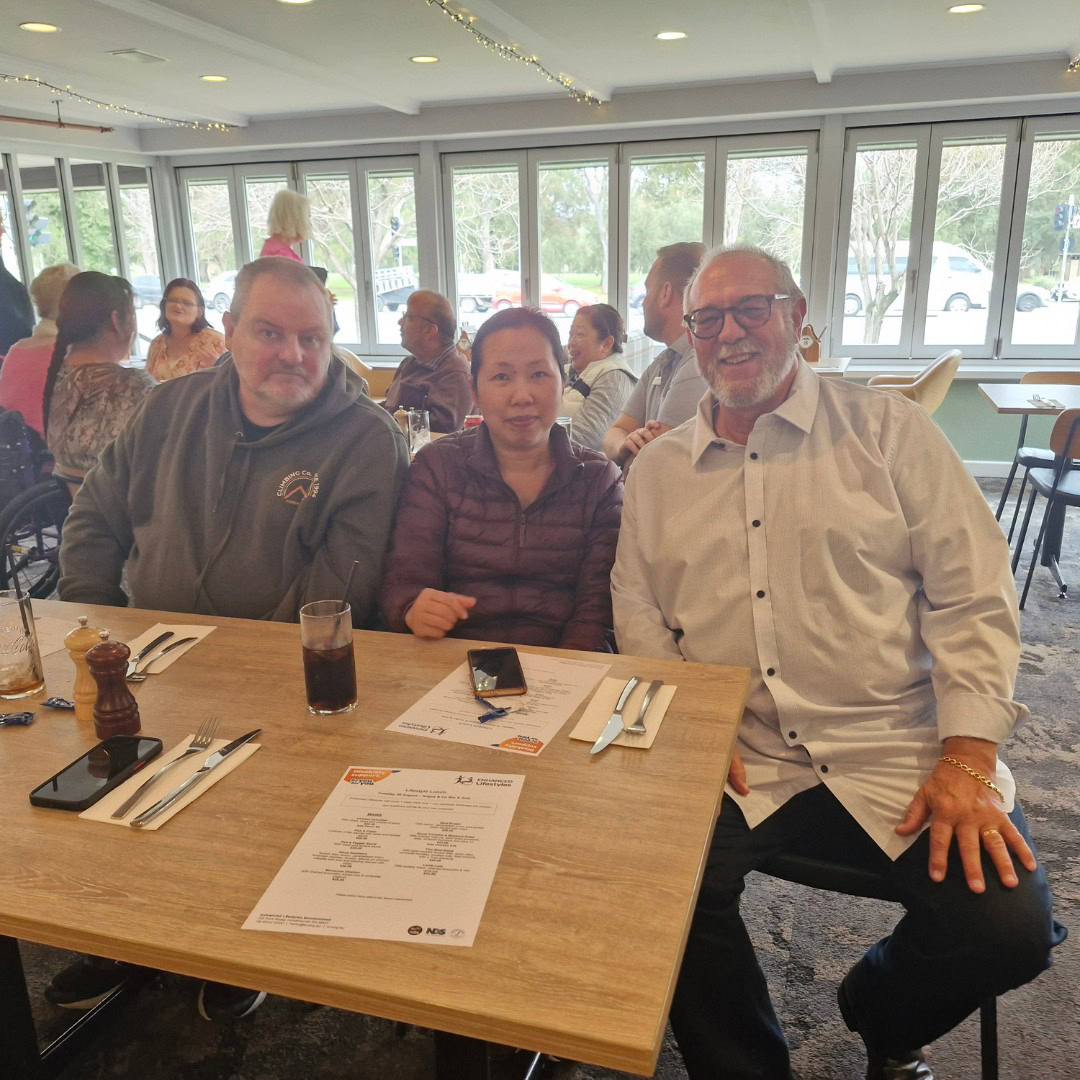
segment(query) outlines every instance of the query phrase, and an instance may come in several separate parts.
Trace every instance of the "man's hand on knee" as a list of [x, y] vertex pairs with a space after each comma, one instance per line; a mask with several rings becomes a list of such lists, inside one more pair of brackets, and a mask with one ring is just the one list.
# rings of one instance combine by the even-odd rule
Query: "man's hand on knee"
[[962, 764], [939, 760], [931, 774], [913, 798], [901, 823], [894, 831], [901, 836], [914, 835], [930, 820], [929, 873], [934, 882], [945, 879], [950, 844], [955, 837], [969, 888], [978, 894], [986, 890], [982, 869], [981, 850], [985, 848], [1003, 884], [1014, 888], [1018, 883], [1010, 849], [1030, 872], [1036, 870], [1036, 859], [1024, 839], [1005, 813], [1002, 799], [979, 776], [993, 781], [996, 762], [996, 744], [976, 739], [948, 739], [942, 755]]
[[748, 795], [750, 790], [746, 781], [746, 771], [738, 750], [734, 748], [729, 766], [727, 780], [735, 792], [743, 796]]

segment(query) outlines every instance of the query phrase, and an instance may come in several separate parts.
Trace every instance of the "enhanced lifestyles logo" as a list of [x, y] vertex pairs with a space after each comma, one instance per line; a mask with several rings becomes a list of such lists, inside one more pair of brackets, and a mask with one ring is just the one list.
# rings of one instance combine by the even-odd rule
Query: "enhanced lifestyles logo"
[[306, 498], [316, 499], [320, 486], [320, 481], [317, 473], [313, 473], [305, 469], [294, 471], [283, 478], [277, 490], [277, 495], [290, 505], [299, 506]]

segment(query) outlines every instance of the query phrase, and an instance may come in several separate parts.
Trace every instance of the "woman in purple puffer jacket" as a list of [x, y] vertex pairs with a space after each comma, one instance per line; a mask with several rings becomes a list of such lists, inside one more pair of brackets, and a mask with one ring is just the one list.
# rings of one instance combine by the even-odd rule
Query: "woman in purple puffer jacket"
[[471, 374], [475, 396], [485, 421], [482, 425], [445, 437], [421, 450], [410, 470], [400, 503], [382, 591], [382, 612], [391, 629], [433, 638], [449, 635], [530, 645], [601, 651], [611, 650], [610, 572], [614, 559], [622, 507], [622, 484], [620, 470], [604, 456], [572, 442], [556, 422], [563, 388], [562, 347], [555, 324], [537, 309], [515, 308], [496, 313], [479, 329], [472, 347]]

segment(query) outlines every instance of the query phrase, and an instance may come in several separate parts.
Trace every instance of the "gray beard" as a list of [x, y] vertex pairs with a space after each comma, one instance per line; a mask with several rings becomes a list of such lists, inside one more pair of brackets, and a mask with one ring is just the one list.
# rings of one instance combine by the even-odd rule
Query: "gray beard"
[[[714, 376], [712, 371], [705, 371], [698, 367], [717, 400], [724, 407], [737, 409], [750, 408], [768, 400], [791, 372], [798, 359], [798, 350], [794, 346], [791, 353], [783, 365], [767, 366], [753, 383], [739, 388], [737, 392], [722, 379]], [[721, 361], [715, 363], [716, 368], [722, 365]]]

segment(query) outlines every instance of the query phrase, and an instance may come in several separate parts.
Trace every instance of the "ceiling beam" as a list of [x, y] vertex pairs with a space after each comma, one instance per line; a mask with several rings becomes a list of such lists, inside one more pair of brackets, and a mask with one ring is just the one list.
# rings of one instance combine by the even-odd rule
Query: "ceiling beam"
[[797, 5], [804, 8], [801, 14], [809, 16], [809, 26], [810, 32], [805, 39], [805, 43], [809, 50], [810, 68], [819, 84], [830, 83], [837, 67], [832, 46], [833, 33], [829, 24], [824, 0], [792, 0]]
[[253, 39], [232, 32], [206, 21], [188, 16], [148, 0], [92, 0], [97, 3], [136, 18], [215, 46], [275, 70], [285, 71], [317, 84], [362, 94], [372, 104], [405, 114], [416, 115], [419, 111], [419, 101], [405, 96], [391, 93], [374, 80], [365, 80], [360, 68], [341, 76], [331, 65], [320, 64]]
[[586, 59], [545, 37], [540, 31], [507, 12], [493, 0], [468, 0], [467, 10], [496, 31], [506, 44], [517, 44], [521, 52], [527, 55], [536, 55], [544, 66], [555, 74], [564, 74], [572, 77], [576, 88], [589, 91], [601, 101], [610, 101], [614, 91], [613, 84], [586, 75], [591, 65]]
[[[112, 79], [103, 84], [99, 77], [71, 67], [29, 62], [26, 58], [0, 53], [0, 69], [14, 75], [31, 74], [62, 87], [71, 86], [74, 92], [181, 120], [194, 120], [218, 122], [244, 127], [249, 123], [249, 115], [214, 106], [210, 109], [187, 102], [179, 109], [175, 101], [167, 102], [146, 98], [144, 89], [121, 79]], [[111, 123], [134, 125], [151, 122], [119, 113], [108, 113]], [[40, 101], [35, 104], [46, 112], [51, 109], [49, 91], [29, 88]], [[70, 107], [81, 115], [83, 110], [98, 114], [96, 107], [70, 100]], [[5, 84], [0, 81], [0, 96], [4, 93]], [[28, 84], [6, 84], [11, 88]], [[61, 109], [66, 100], [61, 97]]]

